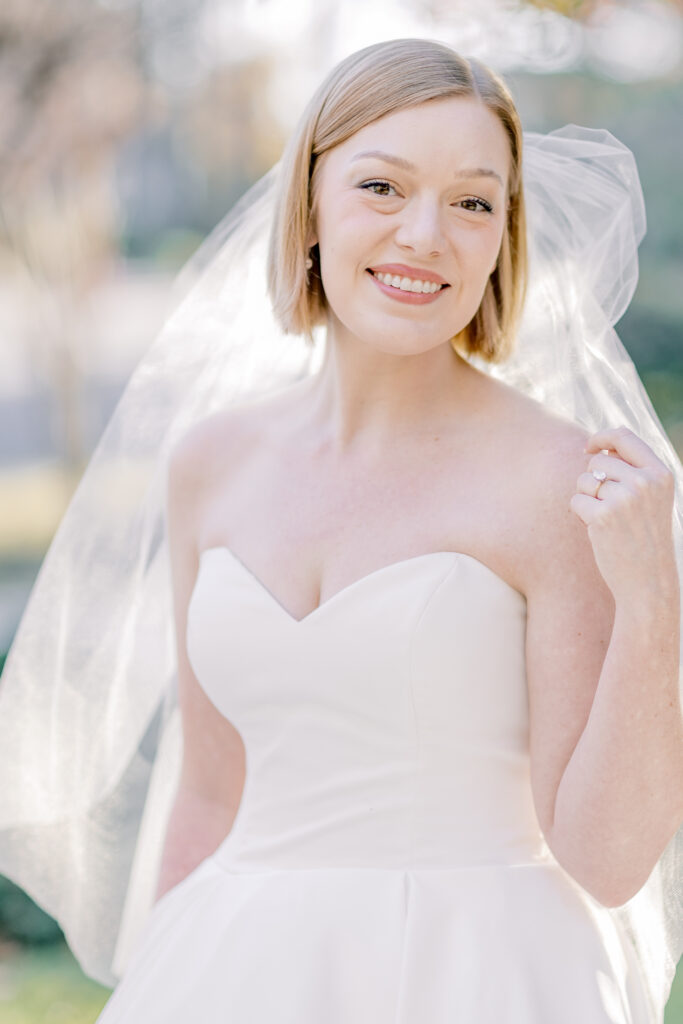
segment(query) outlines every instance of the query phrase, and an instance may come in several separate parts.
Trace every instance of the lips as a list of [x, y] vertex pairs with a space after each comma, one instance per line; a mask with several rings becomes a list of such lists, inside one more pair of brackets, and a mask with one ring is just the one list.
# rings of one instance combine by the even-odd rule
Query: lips
[[373, 274], [381, 273], [386, 274], [390, 274], [402, 277], [408, 277], [414, 280], [419, 280], [436, 283], [443, 286], [448, 286], [448, 282], [440, 275], [433, 271], [429, 270], [396, 263], [377, 265], [368, 268], [369, 272]]
[[[423, 282], [418, 286], [419, 290], [415, 291], [409, 288], [400, 288], [390, 283], [386, 283], [387, 279], [391, 281], [393, 277], [389, 272], [376, 274], [368, 269], [367, 273], [374, 286], [395, 302], [413, 305], [424, 305], [438, 301], [447, 289], [448, 285], [439, 286], [437, 282]], [[423, 287], [427, 287], [427, 292], [422, 291]], [[409, 280], [406, 274], [403, 278]]]

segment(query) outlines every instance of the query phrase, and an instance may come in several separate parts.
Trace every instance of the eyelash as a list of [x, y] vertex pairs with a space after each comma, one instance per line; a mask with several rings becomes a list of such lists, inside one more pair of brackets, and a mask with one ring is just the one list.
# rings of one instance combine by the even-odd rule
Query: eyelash
[[[493, 207], [485, 200], [478, 197], [468, 197], [461, 202], [467, 202], [480, 204], [480, 209], [482, 212], [493, 213]], [[387, 188], [394, 188], [389, 182], [379, 179], [375, 179], [361, 184], [360, 189], [369, 190], [374, 186], [379, 186]], [[373, 193], [379, 195], [381, 193]]]

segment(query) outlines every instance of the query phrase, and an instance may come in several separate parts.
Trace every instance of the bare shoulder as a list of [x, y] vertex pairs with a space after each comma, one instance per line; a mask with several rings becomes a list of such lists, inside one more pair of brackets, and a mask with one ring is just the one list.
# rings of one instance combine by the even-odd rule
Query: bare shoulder
[[267, 432], [269, 419], [273, 416], [277, 406], [270, 401], [256, 405], [242, 405], [220, 410], [205, 417], [195, 423], [177, 439], [169, 455], [169, 478], [182, 487], [203, 488], [223, 478], [238, 467], [241, 461], [247, 459]]
[[168, 519], [172, 540], [187, 550], [196, 546], [204, 513], [217, 489], [236, 471], [242, 459], [247, 458], [255, 439], [256, 423], [252, 412], [240, 409], [228, 409], [212, 414], [195, 423], [176, 440], [169, 454], [166, 484], [166, 496]]
[[181, 473], [186, 472], [196, 477], [214, 468], [217, 462], [223, 467], [228, 469], [240, 459], [248, 458], [256, 446], [269, 440], [279, 429], [283, 418], [287, 417], [296, 406], [301, 387], [301, 381], [274, 394], [219, 410], [197, 421], [175, 442], [169, 460]]
[[193, 521], [196, 528], [200, 522], [205, 509], [236, 479], [241, 469], [273, 443], [281, 432], [281, 424], [295, 404], [295, 388], [290, 388], [273, 396], [219, 410], [198, 420], [177, 439], [168, 455], [167, 496], [169, 511], [178, 520]]
[[[567, 521], [568, 503], [575, 490], [579, 475], [586, 470], [589, 458], [585, 448], [590, 433], [579, 424], [546, 408], [534, 400], [526, 399], [524, 411], [520, 411], [519, 421], [520, 439], [523, 444], [531, 495], [542, 520], [546, 522], [550, 532]], [[541, 521], [536, 525], [541, 528]]]
[[579, 477], [586, 471], [590, 457], [585, 448], [590, 432], [575, 422], [542, 409], [534, 414], [539, 428], [530, 435], [529, 440], [538, 437], [537, 444], [530, 443], [529, 474], [529, 494], [533, 503], [532, 513], [534, 557], [529, 559], [530, 583], [546, 583], [559, 572], [572, 573], [586, 585], [604, 592], [604, 584], [596, 566], [586, 527], [570, 507], [570, 501], [577, 489]]
[[495, 381], [499, 413], [498, 436], [502, 438], [502, 453], [508, 472], [505, 479], [507, 503], [517, 530], [517, 540], [529, 589], [549, 579], [561, 565], [583, 569], [594, 582], [598, 583], [597, 571], [585, 526], [570, 508], [570, 501], [576, 490], [579, 476], [586, 471], [590, 457], [584, 449], [591, 432], [574, 421], [551, 410], [536, 400], [499, 381]]
[[170, 452], [169, 463], [170, 472], [180, 479], [186, 479], [196, 484], [212, 473], [217, 463], [228, 465], [241, 454], [254, 431], [254, 415], [250, 410], [236, 409], [220, 410], [199, 420], [177, 439]]
[[529, 445], [528, 454], [532, 462], [537, 459], [539, 468], [548, 469], [548, 460], [552, 462], [563, 456], [573, 461], [575, 466], [585, 459], [584, 447], [590, 433], [577, 422], [556, 412], [532, 397], [496, 378], [490, 378], [491, 397], [497, 408], [500, 422], [509, 430], [514, 441]]

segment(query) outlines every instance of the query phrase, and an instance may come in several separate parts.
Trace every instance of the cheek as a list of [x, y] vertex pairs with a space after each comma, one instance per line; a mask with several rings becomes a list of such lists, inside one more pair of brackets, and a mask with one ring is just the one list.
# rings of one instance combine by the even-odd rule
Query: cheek
[[358, 273], [364, 273], [367, 265], [382, 251], [381, 238], [375, 225], [370, 224], [368, 218], [354, 213], [345, 219], [341, 219], [332, 224], [328, 221], [325, 232], [320, 234], [320, 249], [322, 274], [324, 280], [326, 272], [340, 281], [358, 278]]
[[481, 277], [488, 278], [496, 263], [502, 242], [503, 228], [497, 225], [492, 225], [490, 229], [470, 233], [468, 237], [462, 241], [461, 250], [466, 256], [469, 266], [473, 273], [473, 279]]
[[330, 251], [342, 251], [347, 252], [355, 250], [359, 253], [364, 243], [380, 240], [391, 230], [391, 218], [380, 214], [375, 210], [369, 209], [355, 197], [342, 197], [332, 210], [327, 209], [324, 216], [319, 218], [320, 236]]

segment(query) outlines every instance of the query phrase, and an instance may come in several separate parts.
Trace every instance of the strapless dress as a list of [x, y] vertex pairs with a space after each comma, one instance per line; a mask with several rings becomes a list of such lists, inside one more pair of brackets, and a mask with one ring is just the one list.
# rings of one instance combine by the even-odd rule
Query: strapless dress
[[528, 701], [525, 666], [526, 601], [522, 595], [476, 557], [452, 550], [425, 554], [387, 565], [349, 585], [300, 620], [295, 619], [226, 546], [204, 550], [188, 611], [187, 650], [196, 677], [214, 705], [240, 732], [246, 751], [246, 781], [233, 827], [218, 849], [155, 904], [120, 981], [98, 1019], [99, 1024], [455, 1024], [652, 1024], [633, 946], [611, 913], [564, 871], [548, 849], [535, 812], [530, 781]]

